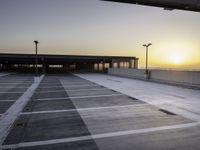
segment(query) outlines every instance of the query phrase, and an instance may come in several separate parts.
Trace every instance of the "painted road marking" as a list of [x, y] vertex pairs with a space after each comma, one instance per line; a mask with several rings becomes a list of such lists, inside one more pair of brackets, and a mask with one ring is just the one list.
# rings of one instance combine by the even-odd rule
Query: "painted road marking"
[[99, 88], [95, 89], [83, 89], [69, 90], [59, 90], [45, 91], [41, 91], [36, 93], [46, 93], [59, 92], [65, 92], [68, 91], [66, 92], [75, 91], [89, 91], [87, 90], [91, 91], [95, 91], [106, 90], [110, 90], [106, 88]]
[[5, 94], [3, 93], [7, 94], [5, 93], [11, 93], [16, 94], [23, 93], [25, 92], [0, 92], [1, 93]]
[[95, 88], [97, 89], [93, 88], [95, 89], [82, 89], [70, 90], [66, 90], [67, 92], [70, 91], [92, 91], [105, 90], [111, 90], [107, 88]]
[[4, 73], [6, 74], [2, 73], [4, 74], [0, 74], [0, 77], [6, 76], [11, 74], [13, 73]]
[[98, 134], [84, 136], [67, 138], [57, 139], [48, 140], [44, 141], [24, 142], [16, 144], [4, 145], [1, 146], [2, 149], [13, 149], [29, 147], [40, 146], [48, 145], [53, 144], [57, 144], [75, 142], [89, 140], [100, 139], [112, 137], [115, 137], [124, 136], [137, 134], [150, 133], [160, 131], [177, 129], [188, 128], [200, 125], [200, 122], [195, 122], [193, 123], [181, 124], [175, 125], [158, 127], [141, 129], [135, 130], [130, 130], [114, 132]]
[[34, 99], [39, 101], [43, 101], [48, 100], [46, 101], [51, 100], [55, 100], [70, 99], [75, 99], [90, 98], [101, 97], [105, 97], [120, 96], [125, 94], [112, 94], [108, 95], [99, 95], [85, 96], [79, 96], [75, 97], [77, 96], [73, 97], [68, 97], [54, 98], [48, 98]]
[[14, 81], [12, 81], [8, 79], [10, 81], [4, 82], [6, 81], [1, 82], [0, 84], [5, 84], [10, 83], [8, 84], [12, 83], [10, 84], [15, 83], [13, 84], [17, 83], [15, 84], [20, 83], [18, 84], [23, 83], [33, 83], [33, 81], [26, 81], [22, 80], [18, 82]]
[[96, 84], [86, 84], [78, 85], [74, 85], [62, 84], [63, 87], [79, 87], [92, 86], [100, 86]]
[[[38, 88], [51, 88], [64, 87], [70, 87], [68, 88], [73, 87], [90, 87], [101, 86], [99, 85], [95, 85], [97, 84], [91, 85], [90, 85], [86, 84], [88, 85], [83, 85], [71, 86], [67, 86], [63, 85], [65, 86], [59, 85], [61, 86], [43, 86]], [[40, 83], [40, 85], [41, 85], [41, 84]]]
[[109, 109], [121, 108], [128, 107], [135, 107], [146, 106], [150, 104], [135, 104], [133, 105], [129, 105], [113, 106], [98, 107], [84, 108], [73, 109], [59, 110], [55, 110], [43, 111], [27, 112], [22, 112], [21, 115], [27, 115], [36, 114], [51, 113], [57, 113], [66, 112], [81, 111], [87, 111], [94, 110]]
[[18, 87], [14, 86], [3, 86], [5, 87], [0, 87], [1, 88], [5, 89], [6, 88], [24, 88], [25, 89], [29, 87], [30, 86], [16, 86]]
[[31, 98], [31, 97], [34, 93], [34, 92], [39, 85], [44, 76], [43, 74], [39, 79], [38, 82], [33, 83], [19, 99], [3, 114], [6, 114], [2, 116], [0, 120], [0, 145], [2, 144], [9, 132], [13, 124], [20, 114], [24, 107], [28, 102]]
[[[96, 83], [88, 82], [64, 82], [66, 81], [62, 82], [67, 85], [81, 84], [94, 84]], [[41, 83], [41, 85], [48, 85], [59, 84], [61, 83]]]
[[14, 102], [18, 100], [16, 100], [0, 100], [0, 102]]
[[[26, 84], [25, 82], [15, 83], [11, 82], [13, 83], [0, 83], [0, 84], [4, 84], [2, 85], [6, 84], [7, 86], [7, 84], [12, 85], [25, 84]], [[27, 84], [29, 84], [34, 83], [32, 82], [28, 83]]]

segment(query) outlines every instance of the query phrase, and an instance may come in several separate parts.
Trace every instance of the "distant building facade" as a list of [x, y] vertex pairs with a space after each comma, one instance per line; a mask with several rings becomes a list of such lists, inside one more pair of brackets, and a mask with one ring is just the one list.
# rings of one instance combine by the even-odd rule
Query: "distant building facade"
[[0, 70], [24, 69], [25, 71], [25, 67], [27, 70], [35, 67], [36, 61], [36, 57], [38, 60], [38, 67], [40, 71], [45, 72], [49, 70], [53, 70], [72, 71], [91, 71], [104, 72], [109, 68], [132, 68], [137, 69], [138, 67], [138, 58], [134, 57], [112, 56], [95, 56], [73, 55], [48, 55], [42, 54], [37, 57], [33, 54], [11, 54], [1, 53], [0, 56]]

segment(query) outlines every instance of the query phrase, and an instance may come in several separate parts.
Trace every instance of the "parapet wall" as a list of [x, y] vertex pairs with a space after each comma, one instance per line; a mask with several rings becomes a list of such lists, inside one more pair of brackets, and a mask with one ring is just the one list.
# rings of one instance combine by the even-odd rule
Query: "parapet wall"
[[[184, 86], [196, 88], [200, 89], [200, 71], [180, 71], [162, 70], [151, 70], [149, 75], [148, 78], [149, 81], [161, 82], [163, 83], [172, 84]], [[147, 80], [147, 77], [145, 73], [145, 70], [141, 69], [125, 69], [115, 68], [111, 68], [109, 69], [108, 70], [108, 74], [125, 77], [134, 78], [138, 79]]]

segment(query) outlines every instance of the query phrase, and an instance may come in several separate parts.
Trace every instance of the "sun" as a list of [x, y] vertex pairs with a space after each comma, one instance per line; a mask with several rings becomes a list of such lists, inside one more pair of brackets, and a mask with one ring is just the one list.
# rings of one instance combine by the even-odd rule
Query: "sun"
[[171, 53], [169, 58], [171, 63], [179, 65], [177, 64], [179, 64], [183, 63], [184, 59], [183, 55], [180, 53], [172, 53], [172, 55]]

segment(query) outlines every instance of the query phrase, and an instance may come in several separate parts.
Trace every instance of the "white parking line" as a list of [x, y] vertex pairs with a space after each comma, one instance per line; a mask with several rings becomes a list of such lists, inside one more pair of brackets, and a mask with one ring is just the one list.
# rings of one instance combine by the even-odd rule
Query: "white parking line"
[[17, 100], [0, 100], [0, 102], [15, 102]]
[[7, 84], [5, 85], [12, 85], [25, 84], [30, 84], [34, 82], [27, 83], [23, 82], [17, 83], [12, 83], [14, 82], [10, 83], [0, 83], [1, 86], [1, 84], [3, 85]]
[[94, 86], [100, 86], [96, 84], [86, 84], [78, 85], [74, 85], [62, 84], [63, 87], [81, 87]]
[[1, 72], [0, 77], [6, 76], [14, 73], [2, 73]]
[[101, 139], [106, 138], [123, 136], [139, 134], [149, 133], [156, 132], [160, 131], [177, 129], [188, 128], [200, 125], [200, 122], [196, 122], [192, 123], [182, 124], [166, 126], [159, 127], [149, 128], [134, 130], [130, 130], [114, 132], [97, 134], [84, 136], [67, 138], [57, 139], [48, 140], [44, 141], [27, 142], [17, 143], [19, 144], [2, 145], [1, 148], [4, 149], [13, 149], [29, 147], [40, 146], [56, 144], [66, 143], [82, 141], [88, 140]]
[[69, 86], [63, 85], [65, 86], [59, 85], [61, 86], [46, 86], [42, 87], [44, 86], [40, 87], [38, 88], [51, 88], [64, 87], [70, 87], [68, 88], [73, 87], [90, 87], [101, 86], [99, 85], [94, 85], [96, 84], [92, 85], [87, 85], [89, 84], [85, 85], [79, 85]]
[[37, 91], [34, 93], [54, 93], [59, 92], [57, 93], [62, 92], [67, 92], [64, 90], [53, 90], [51, 91], [41, 91], [37, 92]]
[[109, 97], [116, 96], [125, 95], [123, 94], [112, 94], [108, 95], [99, 95], [85, 96], [79, 96], [75, 97], [77, 96], [73, 97], [68, 97], [54, 98], [48, 98], [34, 99], [39, 101], [43, 101], [48, 100], [46, 101], [50, 100], [54, 100], [69, 99], [77, 99], [88, 98], [103, 97]]
[[5, 94], [3, 93], [7, 94], [5, 93], [8, 93], [12, 94], [10, 93], [14, 94], [25, 93], [23, 92], [0, 92], [1, 93]]
[[15, 83], [14, 84], [26, 83], [30, 83], [30, 84], [34, 82], [32, 81], [18, 81], [20, 82], [13, 81], [9, 81], [7, 82], [1, 82], [0, 84]]
[[2, 116], [0, 120], [0, 145], [2, 144], [9, 132], [13, 124], [20, 114], [24, 107], [28, 102], [31, 98], [31, 97], [41, 81], [43, 79], [44, 75], [43, 75], [39, 78], [38, 82], [33, 83], [19, 99], [3, 114], [6, 114]]
[[135, 107], [146, 106], [150, 104], [135, 104], [133, 105], [129, 105], [113, 106], [98, 107], [84, 108], [73, 109], [59, 110], [55, 110], [43, 111], [27, 112], [22, 112], [21, 115], [29, 115], [34, 114], [53, 113], [69, 112], [78, 111], [88, 111], [93, 110], [108, 109], [114, 109], [118, 108], [131, 107]]
[[93, 91], [106, 90], [111, 90], [107, 88], [97, 88], [95, 89], [83, 89], [69, 90], [65, 90], [68, 91]]
[[[81, 84], [95, 84], [91, 82], [62, 82], [67, 85]], [[41, 85], [48, 85], [59, 84], [61, 83], [41, 83]]]
[[110, 90], [106, 88], [99, 88], [95, 89], [83, 89], [69, 90], [59, 90], [45, 91], [41, 91], [36, 93], [46, 93], [59, 92], [65, 92], [68, 91], [66, 92], [75, 91], [89, 91], [87, 90], [91, 91], [95, 91], [106, 90]]
[[24, 88], [25, 89], [29, 87], [30, 86], [16, 86], [18, 87], [14, 86], [3, 86], [5, 87], [0, 87], [1, 88], [5, 89], [6, 88]]

